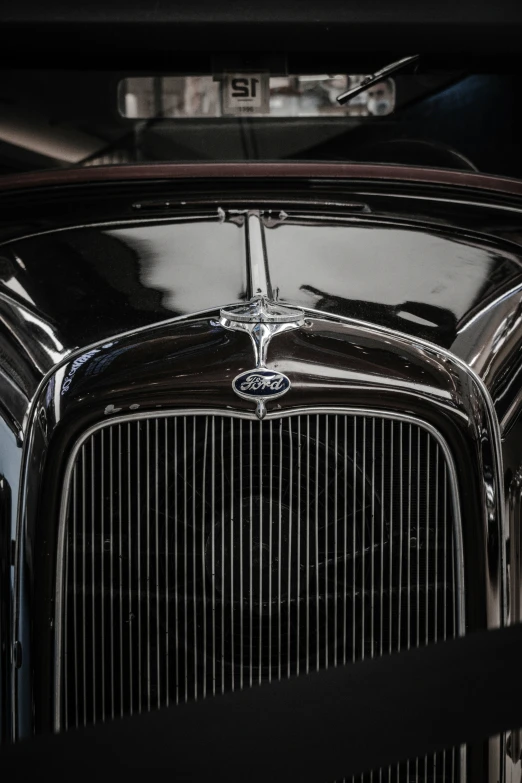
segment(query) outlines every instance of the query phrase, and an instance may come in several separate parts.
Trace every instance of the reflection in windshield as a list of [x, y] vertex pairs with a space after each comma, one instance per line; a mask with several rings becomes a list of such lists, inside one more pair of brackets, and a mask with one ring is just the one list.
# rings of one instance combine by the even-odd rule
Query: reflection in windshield
[[[267, 76], [268, 101], [248, 108], [258, 116], [291, 117], [309, 116], [344, 117], [360, 117], [391, 114], [395, 105], [395, 82], [390, 79], [374, 85], [355, 97], [346, 105], [339, 104], [337, 99], [340, 94], [361, 85], [366, 76], [362, 75], [303, 75]], [[127, 77], [118, 85], [118, 108], [121, 115], [129, 119], [168, 118], [186, 119], [191, 118], [207, 118], [238, 114], [231, 108], [227, 112], [223, 94], [227, 88], [226, 77], [198, 76]], [[237, 95], [248, 101], [248, 91], [252, 88], [259, 93], [263, 88], [263, 74], [257, 76], [235, 78]], [[242, 107], [238, 102], [239, 114]]]
[[[225, 74], [188, 74], [156, 73], [145, 77], [126, 72], [29, 69], [5, 70], [0, 85], [0, 102], [3, 107], [0, 123], [0, 174], [46, 168], [163, 161], [317, 160], [371, 162], [470, 170], [517, 177], [522, 175], [520, 148], [519, 78], [511, 74], [469, 74], [453, 70], [426, 71], [421, 58], [415, 73], [395, 72], [390, 81], [380, 82], [340, 107], [336, 100], [349, 80], [351, 86], [364, 77], [323, 70], [319, 59], [313, 73], [225, 75], [231, 90], [225, 113], [222, 92]], [[259, 90], [267, 78], [270, 90], [268, 114]]]

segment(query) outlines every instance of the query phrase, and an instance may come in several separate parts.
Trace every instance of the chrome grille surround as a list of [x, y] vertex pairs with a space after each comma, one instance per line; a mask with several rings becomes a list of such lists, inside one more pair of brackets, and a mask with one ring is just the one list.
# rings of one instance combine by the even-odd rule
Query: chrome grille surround
[[[190, 410], [128, 415], [100, 422], [85, 432], [74, 448], [67, 466], [60, 516], [56, 591], [55, 730], [227, 690], [353, 661], [460, 634], [464, 626], [464, 585], [460, 514], [455, 466], [447, 444], [433, 426], [407, 415], [347, 408], [310, 408], [269, 414], [261, 423], [253, 415], [217, 410]], [[200, 535], [161, 524], [172, 512], [186, 522], [209, 501], [204, 492], [211, 492], [211, 517], [202, 513]], [[247, 492], [247, 487], [257, 490], [259, 519], [273, 515], [267, 532], [260, 523], [260, 541], [253, 541], [253, 525], [239, 543], [239, 579], [236, 537], [244, 535], [245, 516], [255, 517], [256, 492]], [[149, 509], [144, 528], [143, 507], [124, 498], [134, 479], [133, 459], [147, 466], [132, 487]], [[437, 768], [457, 769], [461, 764], [458, 750], [436, 757]], [[160, 512], [157, 493], [168, 487], [171, 470], [180, 486], [165, 492], [165, 501], [177, 506]], [[282, 526], [282, 502], [274, 520], [274, 508], [289, 484], [290, 489], [286, 531]], [[127, 512], [138, 533], [138, 558], [122, 522]], [[114, 673], [114, 650], [124, 651], [124, 638], [128, 643], [128, 661]], [[136, 620], [147, 647], [132, 644], [131, 624]], [[87, 681], [94, 682], [88, 716], [87, 701], [77, 697]], [[421, 759], [410, 768], [416, 779], [421, 780], [429, 761]], [[229, 461], [232, 486], [228, 494], [218, 486], [225, 479], [224, 465]], [[443, 536], [444, 571], [449, 581], [439, 582], [439, 547]], [[97, 683], [104, 693], [110, 682], [110, 700], [96, 706]], [[223, 599], [227, 586], [239, 605], [227, 610]], [[319, 519], [332, 513], [341, 524], [319, 526]], [[198, 471], [198, 444], [203, 426], [203, 469]], [[275, 453], [280, 459], [266, 477], [266, 460]], [[320, 502], [318, 490], [321, 480], [333, 487]], [[181, 565], [181, 581], [172, 578], [171, 560]], [[76, 715], [65, 704], [72, 688], [75, 696]], [[271, 574], [264, 578], [261, 563], [266, 551]], [[427, 537], [412, 547], [412, 529]], [[200, 584], [190, 583], [190, 569], [200, 572]], [[104, 548], [108, 531], [109, 552], [95, 546], [99, 534]], [[82, 640], [83, 650], [71, 649], [71, 638]], [[326, 555], [321, 575], [318, 558], [322, 550]], [[62, 663], [75, 655], [74, 670]], [[426, 487], [421, 489], [421, 467], [426, 473]], [[166, 542], [162, 553], [157, 543], [163, 535]], [[93, 657], [85, 655], [87, 636]], [[229, 572], [224, 565], [229, 541]], [[299, 567], [305, 550], [306, 572]], [[434, 562], [434, 585], [428, 578]], [[125, 697], [124, 676], [131, 685]], [[430, 549], [430, 536], [440, 544]], [[194, 674], [189, 688], [189, 664]], [[161, 664], [173, 656], [174, 665]], [[286, 540], [286, 563], [281, 542]], [[139, 668], [145, 675], [133, 680]], [[80, 571], [83, 589], [77, 590]], [[197, 680], [202, 665], [206, 674]], [[204, 496], [198, 498], [197, 481]]]

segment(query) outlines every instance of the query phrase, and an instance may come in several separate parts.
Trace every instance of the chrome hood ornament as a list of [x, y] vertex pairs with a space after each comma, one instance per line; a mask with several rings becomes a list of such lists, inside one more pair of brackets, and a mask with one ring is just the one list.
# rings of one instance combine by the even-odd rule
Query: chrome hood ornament
[[299, 308], [289, 307], [270, 301], [264, 295], [258, 295], [245, 305], [221, 309], [220, 314], [220, 324], [226, 329], [245, 332], [251, 337], [255, 358], [255, 368], [240, 374], [232, 382], [233, 389], [241, 398], [256, 400], [256, 414], [260, 420], [266, 415], [266, 401], [280, 397], [290, 389], [292, 383], [287, 376], [275, 370], [268, 369], [266, 365], [268, 346], [273, 337], [287, 331], [296, 329], [304, 325], [304, 312]]
[[304, 325], [304, 310], [280, 304], [274, 296], [271, 284], [264, 232], [262, 213], [257, 210], [245, 210], [245, 231], [250, 289], [253, 295], [248, 303], [221, 309], [219, 323], [226, 329], [248, 333], [252, 341], [255, 357], [255, 368], [242, 373], [232, 380], [232, 388], [239, 397], [256, 401], [256, 415], [261, 420], [266, 414], [266, 401], [280, 397], [291, 388], [291, 380], [278, 371], [267, 368], [267, 352], [269, 344], [273, 337], [287, 331], [296, 329]]
[[304, 312], [300, 308], [288, 307], [275, 302], [270, 302], [265, 296], [257, 296], [245, 305], [240, 305], [230, 308], [223, 308], [220, 312], [220, 323], [225, 328], [236, 331], [243, 331], [249, 334], [252, 340], [255, 354], [256, 366], [266, 366], [266, 356], [268, 345], [273, 337], [286, 331], [301, 327], [304, 323]]

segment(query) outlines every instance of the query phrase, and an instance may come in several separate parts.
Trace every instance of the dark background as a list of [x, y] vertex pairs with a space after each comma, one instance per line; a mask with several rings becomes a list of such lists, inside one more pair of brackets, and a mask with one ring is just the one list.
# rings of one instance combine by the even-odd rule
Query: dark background
[[[463, 155], [479, 171], [513, 177], [522, 177], [520, 142], [522, 132], [520, 59], [522, 35], [522, 2], [514, 1], [386, 0], [243, 0], [178, 2], [174, 0], [89, 0], [82, 5], [67, 1], [4, 0], [0, 8], [0, 130], [3, 112], [37, 113], [47, 133], [83, 134], [95, 140], [90, 151], [67, 160], [7, 141], [0, 133], [0, 174], [84, 164], [176, 160], [348, 160], [466, 168], [457, 158]], [[117, 115], [114, 91], [118, 78], [134, 73], [212, 73], [225, 69], [260, 68], [289, 73], [370, 73], [386, 64], [411, 53], [421, 53], [421, 68], [428, 73], [446, 72], [456, 77], [446, 90], [416, 102], [387, 121], [342, 128], [328, 139], [316, 122], [278, 124], [246, 119], [201, 124], [188, 134], [179, 123], [151, 122], [136, 133], [132, 123]], [[293, 147], [283, 142], [283, 131], [295, 137]]]

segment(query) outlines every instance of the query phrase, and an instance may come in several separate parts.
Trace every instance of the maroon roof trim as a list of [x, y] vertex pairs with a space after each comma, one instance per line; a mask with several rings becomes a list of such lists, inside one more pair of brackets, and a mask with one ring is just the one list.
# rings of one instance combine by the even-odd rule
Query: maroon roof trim
[[245, 162], [241, 163], [164, 163], [89, 167], [39, 171], [14, 175], [0, 176], [0, 192], [42, 187], [89, 184], [87, 183], [134, 181], [157, 179], [234, 178], [358, 179], [453, 186], [522, 196], [522, 180], [462, 171], [380, 164], [334, 163], [269, 163]]

